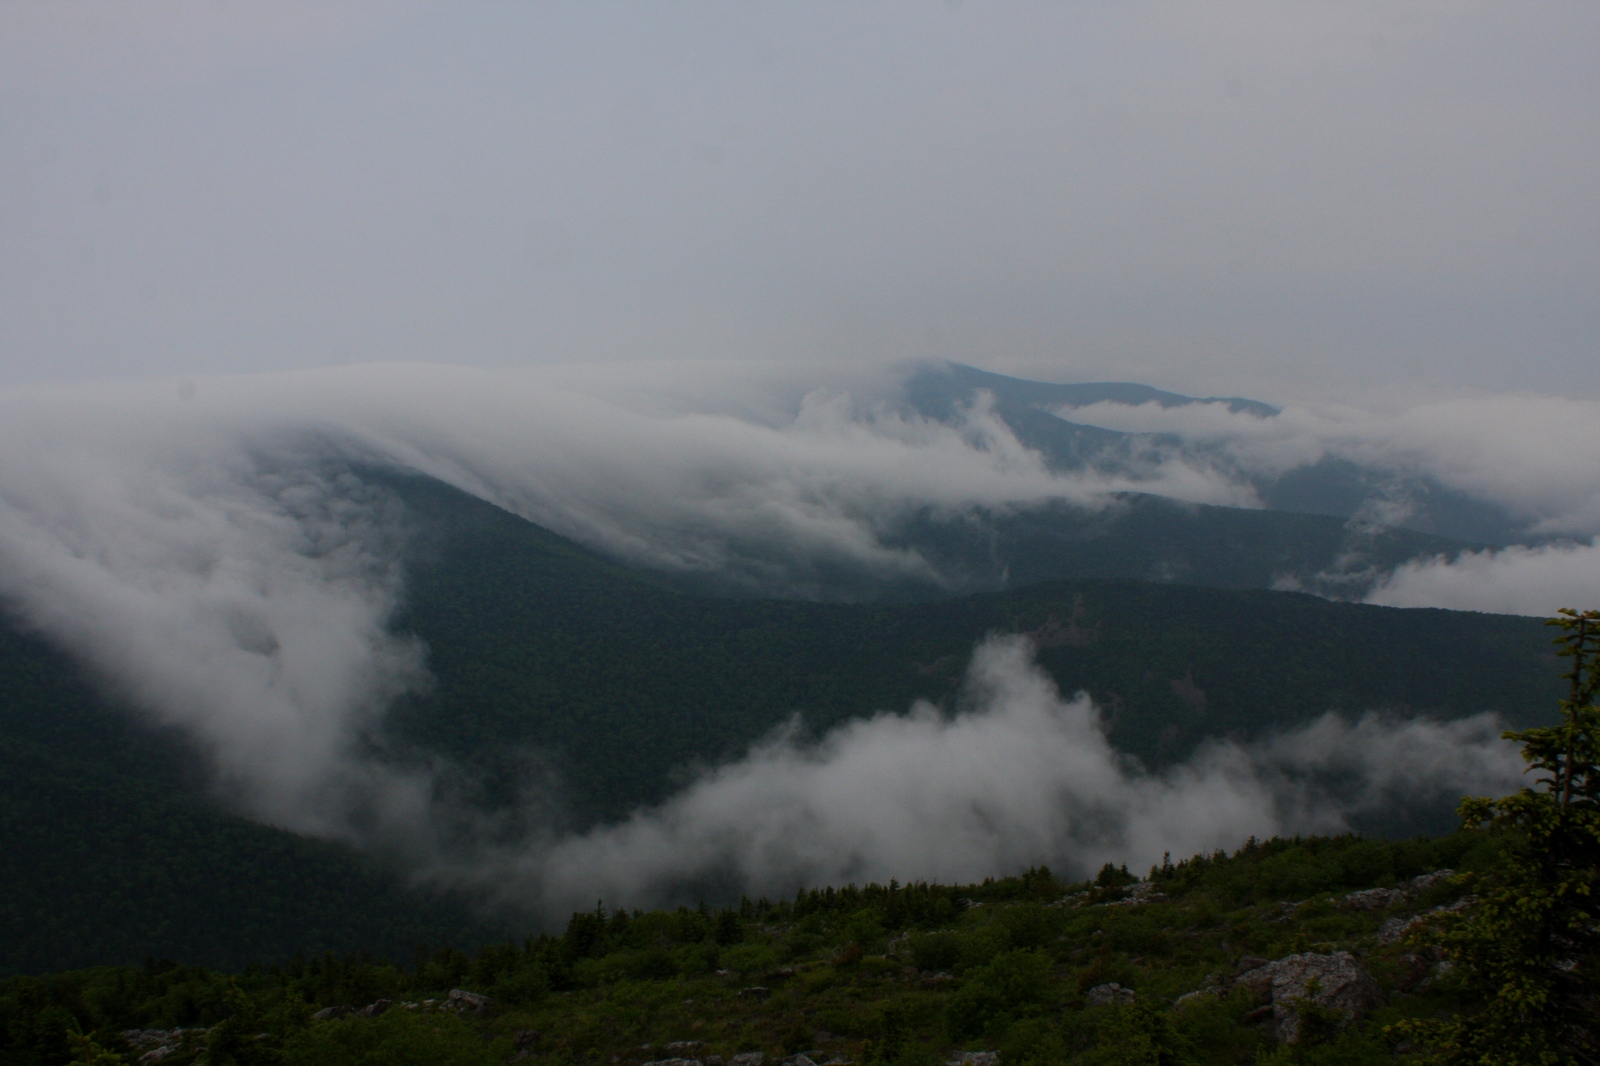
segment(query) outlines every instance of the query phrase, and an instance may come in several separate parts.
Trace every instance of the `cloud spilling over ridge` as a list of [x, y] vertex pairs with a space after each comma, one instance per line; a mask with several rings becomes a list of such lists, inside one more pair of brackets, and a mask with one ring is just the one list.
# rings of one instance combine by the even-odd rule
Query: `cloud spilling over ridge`
[[[1600, 533], [1600, 436], [1592, 429], [1600, 420], [1600, 402], [1552, 397], [1513, 395], [1439, 400], [1385, 413], [1333, 404], [1291, 404], [1272, 417], [1230, 411], [1224, 403], [1208, 403], [1169, 407], [1107, 403], [1059, 409], [1058, 413], [1072, 421], [1126, 432], [1175, 434], [1190, 443], [1214, 449], [1247, 475], [1274, 475], [1327, 458], [1341, 459], [1399, 476], [1427, 476], [1448, 487], [1502, 507], [1525, 521], [1534, 536], [1590, 537]], [[1372, 517], [1404, 521], [1406, 500], [1394, 499], [1391, 514]]]
[[1385, 413], [1333, 405], [1290, 405], [1272, 418], [1233, 412], [1220, 402], [1171, 407], [1102, 403], [1057, 411], [1073, 421], [1126, 432], [1174, 434], [1245, 478], [1270, 477], [1326, 459], [1349, 461], [1387, 478], [1369, 498], [1358, 517], [1378, 524], [1405, 525], [1417, 515], [1419, 485], [1426, 481], [1503, 509], [1535, 543], [1409, 562], [1379, 581], [1366, 598], [1371, 603], [1540, 615], [1600, 601], [1600, 443], [1600, 403], [1555, 397], [1507, 396], [1445, 400]]
[[302, 831], [339, 836], [375, 801], [392, 808], [423, 802], [427, 784], [349, 756], [363, 731], [375, 725], [393, 697], [426, 679], [422, 648], [388, 632], [385, 625], [401, 589], [394, 502], [323, 465], [303, 443], [275, 453], [263, 439], [253, 453], [243, 438], [194, 421], [153, 432], [138, 413], [85, 405], [63, 420], [61, 409], [7, 410], [0, 459], [0, 592], [11, 610], [79, 655], [96, 673], [163, 724], [180, 727], [208, 754], [224, 788], [255, 815]]
[[1518, 785], [1523, 767], [1515, 748], [1499, 738], [1500, 722], [1490, 714], [1448, 723], [1324, 717], [1305, 727], [1249, 746], [1217, 741], [1187, 762], [1160, 774], [1148, 774], [1110, 747], [1088, 697], [1062, 699], [1022, 638], [991, 638], [978, 648], [968, 673], [963, 710], [949, 716], [922, 702], [904, 716], [886, 713], [839, 727], [815, 744], [801, 743], [790, 730], [770, 739], [741, 760], [715, 769], [660, 807], [640, 811], [621, 823], [526, 850], [500, 852], [480, 868], [442, 871], [437, 875], [480, 880], [556, 914], [588, 906], [598, 895], [615, 904], [638, 905], [690, 900], [710, 887], [776, 895], [807, 885], [919, 878], [961, 883], [1044, 863], [1081, 876], [1106, 861], [1127, 862], [1136, 870], [1162, 858], [1237, 846], [1250, 835], [1342, 831], [1359, 814], [1451, 799], [1467, 792], [1501, 793]]
[[[916, 553], [884, 546], [875, 531], [898, 510], [1056, 497], [1091, 505], [1127, 481], [1055, 476], [980, 404], [958, 426], [905, 417], [871, 401], [871, 380], [858, 381], [861, 394], [807, 392], [780, 375], [723, 375], [689, 390], [639, 374], [486, 373], [449, 367], [364, 367], [303, 374], [125, 386], [22, 390], [0, 397], [0, 600], [20, 617], [73, 651], [160, 722], [185, 729], [213, 759], [222, 783], [249, 813], [296, 830], [361, 840], [418, 823], [439, 780], [433, 773], [398, 771], [369, 756], [377, 725], [393, 697], [426, 682], [423, 649], [387, 631], [403, 592], [404, 522], [396, 499], [348, 474], [352, 462], [386, 465], [429, 473], [568, 535], [634, 562], [677, 570], [743, 569], [752, 584], [783, 579], [795, 562], [842, 560], [886, 574], [936, 576]], [[1177, 464], [1158, 483], [1174, 495], [1228, 500], [1238, 491]]]
[[[965, 878], [1044, 860], [1063, 867], [1196, 851], [1283, 829], [1332, 829], [1382, 796], [1496, 787], [1520, 768], [1498, 755], [1492, 722], [1397, 726], [1333, 720], [1254, 748], [1217, 744], [1173, 772], [1150, 778], [1123, 765], [1099, 734], [1087, 702], [1061, 702], [1015, 644], [988, 647], [973, 670], [971, 710], [950, 720], [927, 708], [848, 726], [811, 748], [782, 737], [704, 778], [663, 807], [590, 835], [462, 856], [451, 844], [463, 815], [442, 798], [450, 767], [398, 768], [380, 757], [382, 714], [397, 695], [427, 683], [424, 649], [388, 631], [403, 592], [404, 515], [392, 495], [349, 474], [352, 462], [423, 471], [624, 560], [686, 572], [735, 570], [754, 587], [803, 588], [804, 567], [842, 561], [883, 574], [938, 578], [926, 560], [882, 536], [901, 512], [1021, 505], [1050, 498], [1101, 507], [1107, 493], [1136, 490], [1204, 503], [1254, 504], [1254, 489], [1222, 465], [1177, 454], [1137, 475], [1054, 472], [980, 400], [947, 425], [893, 407], [894, 379], [874, 373], [841, 376], [825, 391], [795, 371], [722, 367], [488, 372], [436, 366], [390, 366], [107, 388], [35, 389], [0, 395], [0, 597], [9, 609], [74, 652], [158, 721], [184, 729], [211, 757], [222, 787], [244, 811], [294, 830], [371, 844], [415, 837], [416, 858], [447, 876], [515, 884], [559, 907], [576, 894], [645, 899], [720, 877], [757, 891], [811, 881], [883, 876]], [[1497, 492], [1515, 483], [1553, 529], [1581, 529], [1595, 500], [1595, 470], [1578, 471], [1561, 443], [1529, 439], [1522, 449], [1422, 450], [1425, 424], [1514, 434], [1531, 408], [1515, 399], [1501, 427], [1491, 403], [1418, 417], [1386, 442], [1393, 420], [1351, 418], [1350, 445], [1449, 469], [1480, 463], [1479, 481]], [[1324, 438], [1290, 429], [1228, 430], [1236, 454], [1290, 466]], [[1485, 602], [1425, 564], [1397, 575], [1382, 594], [1457, 607]], [[1496, 556], [1485, 564], [1592, 568], [1592, 548]], [[1403, 742], [1434, 774], [1383, 762]], [[1535, 486], [1577, 481], [1571, 507]]]
[[1467, 552], [1452, 560], [1438, 557], [1404, 563], [1367, 596], [1367, 602], [1400, 607], [1434, 607], [1531, 615], [1550, 615], [1562, 607], [1585, 608], [1600, 601], [1600, 540], [1588, 543], [1566, 543], [1533, 547], [1515, 546], [1497, 551]]

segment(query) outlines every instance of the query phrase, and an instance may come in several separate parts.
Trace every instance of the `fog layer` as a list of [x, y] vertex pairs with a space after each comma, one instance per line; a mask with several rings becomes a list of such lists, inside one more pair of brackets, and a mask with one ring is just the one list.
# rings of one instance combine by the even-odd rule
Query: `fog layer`
[[[426, 649], [390, 632], [389, 619], [404, 596], [403, 517], [394, 497], [350, 474], [363, 463], [428, 473], [626, 561], [682, 572], [739, 571], [757, 588], [784, 583], [791, 567], [835, 559], [893, 574], [931, 574], [929, 561], [880, 537], [905, 510], [1022, 506], [1048, 498], [1101, 507], [1108, 493], [1133, 489], [1198, 502], [1259, 505], [1247, 472], [1341, 453], [1426, 474], [1524, 514], [1535, 529], [1592, 537], [1600, 520], [1600, 472], [1585, 405], [1512, 396], [1381, 414], [1290, 407], [1277, 417], [1231, 416], [1215, 408], [1097, 410], [1099, 420], [1212, 419], [1166, 429], [1213, 447], [1208, 456], [1180, 446], [1133, 473], [1057, 472], [1020, 443], [980, 393], [948, 423], [913, 416], [895, 402], [896, 379], [887, 373], [805, 374], [705, 366], [492, 372], [433, 366], [384, 367], [144, 385], [15, 391], [0, 397], [0, 597], [19, 618], [58, 641], [157, 721], [185, 729], [213, 762], [222, 788], [244, 812], [302, 832], [405, 848], [440, 875], [524, 886], [530, 897], [566, 905], [574, 895], [664, 899], [674, 887], [716, 881], [762, 891], [813, 879], [977, 876], [1040, 860], [1079, 870], [1107, 858], [1139, 862], [1285, 829], [1330, 829], [1396, 790], [1497, 789], [1516, 778], [1490, 723], [1337, 722], [1248, 750], [1221, 744], [1159, 778], [1125, 767], [1100, 737], [1087, 702], [1058, 700], [1018, 645], [1000, 641], [977, 657], [966, 712], [948, 721], [926, 707], [849, 726], [812, 748], [782, 737], [704, 778], [666, 805], [599, 832], [508, 854], [496, 846], [460, 854], [461, 813], [438, 799], [451, 767], [398, 771], [381, 758], [381, 718], [394, 696], [427, 683]], [[1380, 602], [1539, 612], [1592, 602], [1595, 547], [1555, 544], [1411, 564], [1380, 588]], [[1361, 787], [1327, 794], [1312, 779], [1343, 766]]]

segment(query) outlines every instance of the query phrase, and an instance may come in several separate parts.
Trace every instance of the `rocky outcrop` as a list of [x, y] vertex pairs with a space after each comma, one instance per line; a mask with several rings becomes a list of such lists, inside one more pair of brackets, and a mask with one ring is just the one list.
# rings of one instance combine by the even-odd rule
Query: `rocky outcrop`
[[202, 1049], [209, 1030], [201, 1028], [174, 1028], [169, 1030], [151, 1029], [121, 1031], [120, 1036], [133, 1050], [141, 1053], [137, 1061], [143, 1066], [155, 1066], [174, 1053], [187, 1042], [196, 1049]]
[[1393, 905], [1404, 902], [1453, 876], [1454, 870], [1443, 869], [1415, 877], [1408, 884], [1392, 888], [1376, 888], [1349, 893], [1340, 901], [1343, 907], [1360, 910], [1381, 910]]
[[1131, 1004], [1136, 1000], [1135, 992], [1114, 982], [1093, 986], [1085, 994], [1085, 1006], [1093, 1007]]
[[490, 997], [457, 988], [450, 991], [442, 1007], [458, 1014], [467, 1015], [486, 1015], [492, 1013], [496, 1005]]
[[1438, 906], [1423, 914], [1406, 917], [1394, 917], [1387, 920], [1380, 926], [1377, 936], [1377, 942], [1381, 945], [1397, 943], [1413, 930], [1435, 916], [1443, 914], [1459, 913], [1476, 902], [1476, 896], [1467, 896], [1450, 904]]
[[758, 1051], [735, 1054], [728, 1061], [728, 1066], [763, 1066], [765, 1053]]
[[1404, 890], [1396, 888], [1375, 888], [1347, 894], [1341, 901], [1341, 905], [1347, 908], [1359, 910], [1379, 910], [1384, 909], [1395, 903], [1403, 902], [1408, 895]]
[[1156, 901], [1166, 898], [1163, 894], [1157, 890], [1155, 883], [1148, 881], [1140, 881], [1130, 886], [1121, 898], [1110, 901], [1106, 905], [1110, 907], [1137, 905]]
[[1236, 978], [1235, 985], [1247, 989], [1256, 1002], [1270, 1002], [1278, 1039], [1287, 1043], [1298, 1042], [1305, 1006], [1311, 1005], [1334, 1016], [1337, 1025], [1342, 1027], [1359, 1018], [1382, 1001], [1381, 993], [1376, 982], [1349, 952], [1342, 951], [1331, 954], [1302, 953], [1288, 956], [1247, 971]]

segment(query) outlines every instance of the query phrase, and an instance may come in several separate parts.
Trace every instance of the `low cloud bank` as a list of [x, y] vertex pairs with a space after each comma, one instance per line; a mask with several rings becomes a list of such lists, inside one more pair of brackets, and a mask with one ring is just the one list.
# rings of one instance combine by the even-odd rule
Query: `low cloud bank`
[[1451, 802], [1464, 793], [1501, 793], [1517, 786], [1524, 768], [1515, 747], [1499, 739], [1501, 724], [1491, 715], [1446, 723], [1326, 716], [1301, 729], [1250, 744], [1211, 743], [1184, 764], [1159, 774], [1149, 774], [1110, 747], [1088, 697], [1062, 698], [1022, 637], [986, 640], [971, 660], [962, 709], [950, 716], [927, 704], [843, 725], [812, 745], [782, 732], [738, 761], [715, 769], [664, 804], [587, 834], [497, 852], [478, 865], [433, 871], [434, 877], [495, 887], [509, 901], [557, 915], [591, 905], [596, 897], [627, 906], [678, 902], [714, 890], [781, 895], [801, 886], [896, 878], [965, 882], [1041, 864], [1081, 876], [1110, 860], [1141, 869], [1163, 858], [1237, 846], [1251, 835], [1342, 831], [1360, 814]]
[[1107, 403], [1062, 408], [1056, 413], [1073, 421], [1124, 432], [1172, 434], [1222, 460], [1241, 476], [1273, 476], [1327, 459], [1348, 461], [1387, 478], [1370, 504], [1372, 520], [1404, 524], [1416, 502], [1408, 497], [1422, 478], [1502, 508], [1524, 524], [1533, 537], [1589, 537], [1600, 534], [1600, 435], [1592, 431], [1600, 416], [1600, 402], [1547, 396], [1504, 395], [1451, 399], [1418, 404], [1393, 411], [1375, 411], [1342, 404], [1297, 403], [1270, 417], [1232, 411], [1222, 402], [1169, 407]]
[[1515, 546], [1497, 551], [1467, 552], [1453, 559], [1440, 557], [1410, 562], [1399, 567], [1368, 595], [1367, 602], [1398, 607], [1431, 607], [1543, 616], [1565, 607], [1584, 608], [1600, 602], [1600, 539], [1590, 543], [1544, 545], [1537, 547]]
[[[1197, 502], [1250, 503], [1253, 490], [1221, 465], [1175, 457], [1134, 477], [1053, 472], [980, 400], [952, 425], [916, 418], [878, 401], [893, 389], [872, 375], [830, 392], [745, 369], [728, 377], [701, 367], [705, 388], [659, 382], [631, 370], [511, 372], [384, 366], [170, 385], [28, 390], [0, 395], [0, 595], [8, 610], [69, 648], [159, 722], [183, 728], [211, 758], [222, 789], [242, 811], [302, 833], [400, 847], [436, 876], [494, 885], [555, 909], [606, 897], [643, 903], [708, 883], [774, 893], [804, 883], [880, 877], [966, 879], [1042, 861], [1081, 872], [1108, 858], [1138, 864], [1286, 830], [1332, 830], [1376, 804], [1512, 785], [1520, 768], [1486, 719], [1445, 725], [1336, 720], [1249, 747], [1215, 743], [1185, 766], [1154, 777], [1125, 765], [1103, 740], [1088, 702], [1060, 700], [1017, 643], [996, 642], [976, 657], [966, 711], [947, 719], [928, 707], [848, 725], [812, 747], [783, 736], [703, 778], [665, 805], [589, 835], [507, 847], [442, 796], [460, 773], [451, 767], [397, 768], [381, 758], [382, 715], [397, 695], [427, 683], [425, 651], [387, 628], [403, 595], [401, 506], [388, 492], [349, 476], [352, 461], [423, 471], [623, 559], [671, 569], [742, 572], [754, 587], [797, 581], [795, 567], [845, 562], [888, 575], [930, 576], [928, 561], [881, 538], [898, 513], [1063, 500], [1101, 507], [1108, 493], [1135, 489]], [[1378, 593], [1387, 602], [1542, 612], [1593, 591], [1596, 546], [1526, 549], [1403, 568]], [[1487, 463], [1486, 486], [1541, 469], [1540, 485], [1585, 478], [1568, 509], [1544, 513], [1550, 528], [1582, 528], [1600, 467], [1547, 459], [1562, 448], [1533, 442], [1502, 463], [1485, 447], [1454, 461]]]

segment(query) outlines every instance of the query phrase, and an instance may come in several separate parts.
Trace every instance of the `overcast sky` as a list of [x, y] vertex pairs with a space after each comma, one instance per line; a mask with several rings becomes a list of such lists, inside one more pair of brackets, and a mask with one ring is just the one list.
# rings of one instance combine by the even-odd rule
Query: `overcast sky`
[[1192, 391], [1265, 396], [1518, 389], [1600, 398], [1600, 4], [1584, 3], [967, 3], [172, 4], [0, 3], [0, 385], [113, 377], [186, 376], [393, 359], [490, 365], [669, 358], [800, 360], [947, 358], [1059, 380], [1121, 378]]

